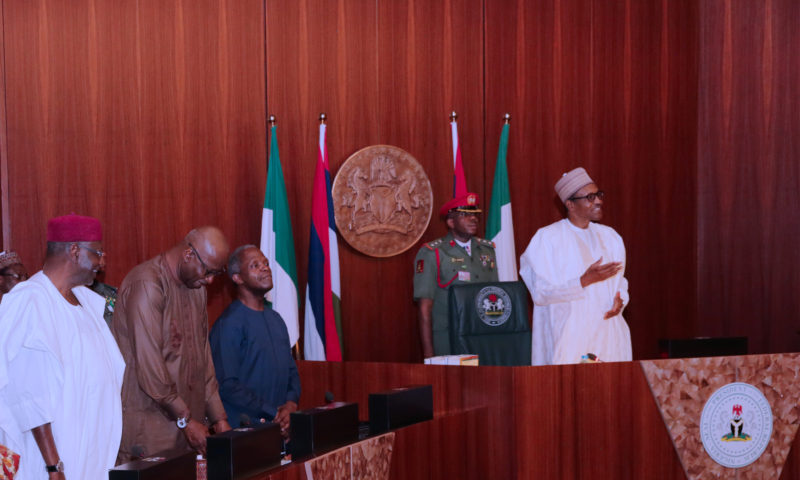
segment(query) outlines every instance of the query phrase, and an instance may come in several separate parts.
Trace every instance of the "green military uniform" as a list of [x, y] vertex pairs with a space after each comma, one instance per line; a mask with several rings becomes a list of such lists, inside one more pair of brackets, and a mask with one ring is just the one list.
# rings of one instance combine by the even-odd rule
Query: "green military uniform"
[[95, 281], [89, 288], [105, 298], [106, 301], [103, 318], [110, 327], [114, 311], [115, 304], [116, 302], [118, 289], [110, 285], [97, 281]]
[[424, 244], [417, 254], [415, 261], [414, 288], [414, 299], [426, 298], [433, 299], [432, 318], [432, 331], [434, 355], [450, 355], [450, 348], [448, 328], [448, 286], [470, 283], [498, 281], [494, 243], [488, 240], [472, 237], [470, 241], [471, 255], [468, 255], [466, 249], [455, 242], [452, 232], [444, 237]]

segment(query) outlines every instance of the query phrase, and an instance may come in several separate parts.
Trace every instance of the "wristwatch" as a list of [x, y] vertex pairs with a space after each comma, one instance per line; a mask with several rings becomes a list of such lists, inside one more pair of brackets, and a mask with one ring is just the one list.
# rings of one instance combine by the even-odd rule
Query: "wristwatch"
[[63, 473], [64, 471], [64, 465], [63, 461], [59, 460], [57, 464], [53, 465], [47, 465], [45, 466], [47, 474], [48, 473]]
[[185, 429], [190, 419], [190, 415], [187, 414], [185, 417], [178, 417], [176, 423], [179, 429]]

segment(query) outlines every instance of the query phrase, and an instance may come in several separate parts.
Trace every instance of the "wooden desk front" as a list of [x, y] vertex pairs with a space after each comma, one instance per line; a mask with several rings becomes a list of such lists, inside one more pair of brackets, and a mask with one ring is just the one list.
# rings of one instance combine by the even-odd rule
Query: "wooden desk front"
[[[322, 403], [326, 392], [332, 392], [337, 400], [354, 401], [366, 407], [369, 393], [409, 384], [433, 384], [434, 410], [438, 427], [415, 426], [410, 429], [439, 428], [443, 438], [469, 438], [470, 429], [482, 430], [479, 423], [446, 423], [439, 416], [468, 409], [486, 407], [486, 438], [479, 432], [476, 445], [464, 446], [462, 442], [437, 442], [439, 451], [396, 457], [393, 462], [393, 479], [456, 478], [519, 479], [537, 478], [550, 479], [594, 478], [603, 479], [685, 479], [684, 472], [638, 362], [532, 367], [463, 367], [357, 362], [334, 363], [301, 361], [298, 365], [303, 385], [302, 409]], [[780, 479], [800, 478], [800, 449], [796, 438]], [[463, 462], [483, 452], [489, 455], [465, 471]], [[462, 450], [462, 462], [439, 463], [436, 458], [453, 458]], [[368, 420], [367, 408], [360, 408], [361, 420]], [[427, 470], [418, 468], [419, 464], [434, 466]], [[402, 465], [401, 457], [412, 463]], [[415, 449], [415, 443], [405, 447]]]

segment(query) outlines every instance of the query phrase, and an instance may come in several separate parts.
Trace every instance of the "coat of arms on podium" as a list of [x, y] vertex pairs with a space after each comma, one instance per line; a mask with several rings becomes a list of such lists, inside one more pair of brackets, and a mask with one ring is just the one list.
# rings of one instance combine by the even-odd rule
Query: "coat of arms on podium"
[[704, 449], [714, 461], [728, 468], [739, 468], [750, 464], [759, 458], [769, 443], [772, 431], [773, 417], [770, 404], [759, 389], [747, 383], [735, 382], [723, 386], [714, 392], [706, 403], [701, 414], [700, 433]]

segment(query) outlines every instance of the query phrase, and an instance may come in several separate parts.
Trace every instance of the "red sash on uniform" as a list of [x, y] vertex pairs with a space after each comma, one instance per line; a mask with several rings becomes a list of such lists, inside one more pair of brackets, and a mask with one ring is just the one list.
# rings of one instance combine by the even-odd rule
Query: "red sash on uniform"
[[454, 275], [447, 283], [443, 284], [441, 283], [440, 274], [440, 263], [439, 250], [437, 247], [435, 250], [436, 259], [437, 277], [437, 283], [440, 288], [446, 288], [457, 278], [458, 274]]

